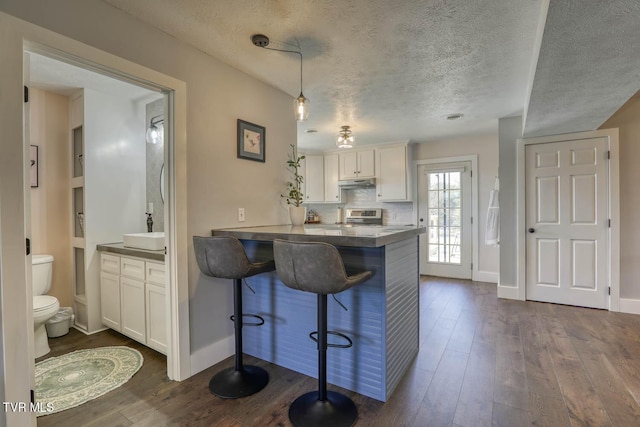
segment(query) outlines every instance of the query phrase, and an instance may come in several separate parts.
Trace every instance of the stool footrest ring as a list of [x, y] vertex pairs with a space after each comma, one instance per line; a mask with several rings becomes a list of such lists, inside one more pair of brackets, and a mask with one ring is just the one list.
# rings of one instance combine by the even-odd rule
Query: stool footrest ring
[[[264, 318], [258, 315], [252, 314], [242, 314], [242, 317], [250, 317], [255, 318], [259, 320], [259, 322], [245, 322], [243, 321], [242, 325], [245, 326], [260, 326], [264, 324], [265, 323]], [[230, 321], [235, 321], [235, 315], [230, 316]]]
[[[346, 340], [349, 344], [342, 344], [328, 343], [326, 347], [339, 348], [349, 348], [353, 346], [352, 340], [346, 335], [342, 333], [334, 331], [327, 331], [327, 335], [333, 335], [338, 336]], [[314, 331], [309, 334], [310, 339], [317, 343], [318, 343], [318, 337], [317, 339], [318, 332]]]

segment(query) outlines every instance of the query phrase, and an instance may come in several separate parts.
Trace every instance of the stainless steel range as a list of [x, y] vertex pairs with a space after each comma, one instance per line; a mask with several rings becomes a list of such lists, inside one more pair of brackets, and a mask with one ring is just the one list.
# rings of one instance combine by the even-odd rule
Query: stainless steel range
[[354, 208], [352, 209], [346, 209], [345, 219], [346, 225], [383, 225], [382, 209], [378, 208]]

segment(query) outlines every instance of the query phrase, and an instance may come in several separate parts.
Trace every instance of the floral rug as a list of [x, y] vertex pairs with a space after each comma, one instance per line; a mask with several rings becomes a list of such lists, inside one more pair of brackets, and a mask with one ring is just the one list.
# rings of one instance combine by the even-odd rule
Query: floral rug
[[37, 408], [41, 411], [36, 415], [40, 416], [58, 412], [74, 407], [103, 395], [127, 382], [140, 368], [143, 363], [143, 358], [138, 350], [122, 346], [112, 346], [77, 351], [57, 357], [52, 357], [37, 363], [35, 367], [35, 376], [36, 390], [35, 394]]

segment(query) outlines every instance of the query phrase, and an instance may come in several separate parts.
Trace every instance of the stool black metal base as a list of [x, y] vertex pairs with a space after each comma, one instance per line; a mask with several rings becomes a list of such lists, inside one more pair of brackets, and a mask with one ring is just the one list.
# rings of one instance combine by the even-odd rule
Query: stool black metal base
[[295, 427], [319, 426], [342, 427], [349, 427], [354, 424], [358, 416], [358, 411], [353, 401], [346, 396], [337, 392], [327, 391], [326, 401], [319, 400], [319, 391], [314, 391], [305, 394], [299, 397], [290, 405], [289, 412], [289, 419]]
[[252, 395], [263, 389], [269, 383], [269, 374], [262, 368], [250, 365], [243, 365], [242, 371], [234, 368], [228, 368], [215, 375], [209, 382], [209, 388], [212, 393], [222, 398], [229, 399], [240, 398]]

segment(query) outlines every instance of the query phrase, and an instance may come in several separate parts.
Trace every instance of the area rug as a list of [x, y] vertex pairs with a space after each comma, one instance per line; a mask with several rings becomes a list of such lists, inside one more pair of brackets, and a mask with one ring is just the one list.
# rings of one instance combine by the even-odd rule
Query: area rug
[[134, 349], [122, 346], [112, 346], [77, 351], [57, 357], [52, 357], [37, 363], [35, 367], [36, 399], [36, 406], [39, 410], [38, 416], [46, 415], [62, 411], [79, 405], [103, 395], [112, 390], [124, 384], [139, 370], [143, 363], [143, 358], [140, 352]]

